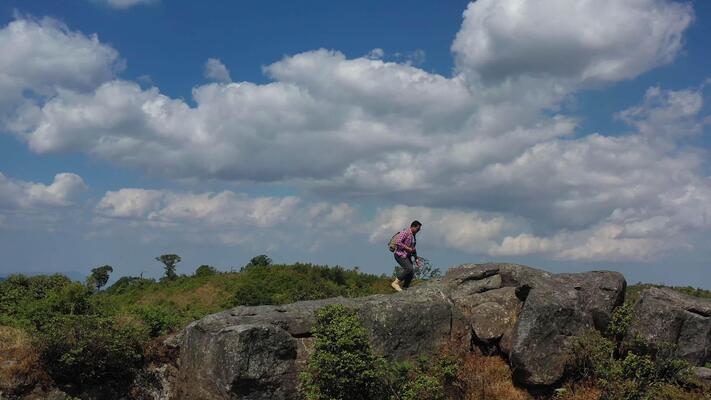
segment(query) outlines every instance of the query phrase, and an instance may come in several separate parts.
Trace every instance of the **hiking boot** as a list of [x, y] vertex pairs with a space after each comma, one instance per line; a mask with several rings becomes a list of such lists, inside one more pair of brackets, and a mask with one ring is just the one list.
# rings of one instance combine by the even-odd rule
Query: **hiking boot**
[[397, 279], [391, 283], [391, 287], [393, 287], [396, 291], [400, 292], [403, 290], [400, 286], [401, 281], [400, 283], [399, 279]]

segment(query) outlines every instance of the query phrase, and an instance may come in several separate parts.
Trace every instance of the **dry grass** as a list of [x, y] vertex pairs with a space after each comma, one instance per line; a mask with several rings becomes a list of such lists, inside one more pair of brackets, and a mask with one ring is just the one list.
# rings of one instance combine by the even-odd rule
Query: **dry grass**
[[0, 391], [7, 393], [20, 393], [38, 384], [50, 382], [50, 378], [42, 371], [39, 360], [39, 355], [37, 351], [32, 345], [29, 338], [26, 333], [19, 329], [5, 326], [0, 326]]
[[473, 353], [465, 356], [460, 368], [458, 377], [460, 382], [465, 386], [465, 394], [462, 400], [528, 400], [533, 398], [527, 392], [514, 386], [510, 369], [504, 360], [499, 357], [480, 356]]
[[565, 394], [559, 397], [562, 400], [599, 400], [601, 395], [601, 391], [590, 382], [584, 383], [569, 384], [564, 387], [565, 391]]
[[187, 289], [173, 293], [159, 292], [151, 293], [146, 295], [137, 303], [141, 304], [156, 304], [162, 302], [171, 302], [179, 307], [183, 307], [196, 304], [206, 309], [219, 309], [229, 296], [229, 293], [213, 282], [208, 282], [203, 285], [195, 289]]

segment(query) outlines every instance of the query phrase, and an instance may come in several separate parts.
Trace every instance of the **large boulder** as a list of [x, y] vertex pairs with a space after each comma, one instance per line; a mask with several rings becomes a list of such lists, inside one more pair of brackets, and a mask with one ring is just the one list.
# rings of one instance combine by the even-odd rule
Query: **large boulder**
[[282, 306], [237, 307], [231, 310], [211, 315], [193, 323], [186, 328], [181, 348], [180, 373], [177, 385], [177, 399], [297, 399], [298, 372], [302, 370], [312, 346], [311, 332], [315, 321], [315, 311], [328, 304], [343, 304], [355, 310], [371, 336], [374, 347], [378, 352], [393, 360], [402, 360], [422, 354], [434, 354], [446, 348], [468, 349], [469, 332], [462, 316], [437, 284], [390, 295], [377, 295], [354, 299], [338, 298], [299, 302]]
[[301, 302], [280, 306], [239, 307], [208, 316], [187, 326], [183, 336], [176, 392], [179, 399], [297, 399], [297, 378], [312, 348], [312, 332], [316, 310], [328, 304], [339, 303], [354, 309], [370, 334], [374, 350], [392, 360], [401, 360], [427, 353], [480, 351], [503, 354], [509, 358], [516, 379], [523, 385], [550, 385], [560, 380], [573, 337], [588, 329], [605, 330], [613, 309], [622, 302], [626, 282], [620, 274], [612, 272], [593, 272], [581, 274], [554, 274], [517, 264], [468, 264], [450, 269], [443, 279], [390, 295], [377, 295], [354, 299], [338, 298]]
[[499, 351], [508, 356], [517, 382], [528, 386], [551, 385], [563, 378], [566, 362], [574, 337], [589, 329], [605, 330], [609, 322], [613, 309], [623, 302], [626, 283], [622, 275], [614, 272], [598, 271], [575, 274], [553, 274], [518, 264], [469, 264], [450, 269], [444, 280], [450, 287], [452, 300], [462, 311], [473, 329], [473, 340], [479, 340], [479, 348], [496, 344]]
[[701, 366], [711, 361], [711, 300], [688, 296], [668, 288], [650, 288], [643, 291], [634, 305], [633, 312], [634, 318], [628, 331], [628, 339], [632, 339], [637, 335], [650, 344], [658, 344], [664, 342], [671, 343], [677, 346], [676, 355], [688, 361], [694, 365]]

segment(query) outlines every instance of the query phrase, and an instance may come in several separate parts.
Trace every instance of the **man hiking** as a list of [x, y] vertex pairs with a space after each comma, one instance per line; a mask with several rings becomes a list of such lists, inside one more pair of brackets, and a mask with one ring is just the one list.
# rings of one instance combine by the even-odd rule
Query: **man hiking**
[[410, 228], [402, 231], [399, 235], [396, 242], [396, 249], [394, 252], [395, 259], [402, 268], [402, 273], [390, 285], [397, 291], [401, 291], [408, 288], [414, 276], [413, 257], [418, 266], [421, 260], [417, 257], [416, 246], [416, 234], [421, 230], [422, 224], [416, 220], [410, 224]]

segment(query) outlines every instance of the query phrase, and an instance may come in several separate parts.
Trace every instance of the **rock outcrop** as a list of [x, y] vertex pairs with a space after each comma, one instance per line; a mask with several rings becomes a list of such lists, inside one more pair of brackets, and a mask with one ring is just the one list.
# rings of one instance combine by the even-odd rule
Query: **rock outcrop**
[[634, 306], [633, 311], [635, 318], [628, 331], [628, 340], [638, 335], [646, 342], [654, 344], [665, 342], [676, 345], [676, 355], [697, 366], [702, 366], [711, 361], [711, 300], [688, 296], [667, 288], [650, 288], [643, 291]]
[[339, 303], [355, 309], [371, 336], [374, 349], [392, 359], [399, 360], [447, 349], [454, 352], [478, 351], [503, 354], [508, 357], [518, 382], [525, 385], [550, 385], [561, 379], [572, 338], [586, 329], [606, 329], [612, 310], [623, 301], [625, 282], [621, 274], [613, 272], [592, 272], [577, 274], [553, 274], [516, 264], [469, 264], [451, 269], [442, 280], [391, 295], [377, 295], [354, 299], [337, 298], [275, 306], [237, 307], [231, 310], [208, 316], [189, 325], [184, 332], [176, 391], [179, 399], [297, 399], [297, 375], [303, 368], [311, 347], [311, 335], [315, 310], [328, 304]]

